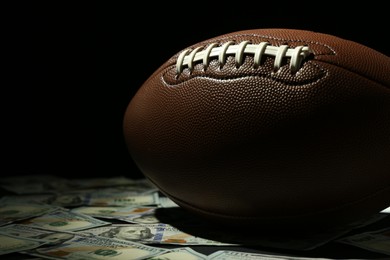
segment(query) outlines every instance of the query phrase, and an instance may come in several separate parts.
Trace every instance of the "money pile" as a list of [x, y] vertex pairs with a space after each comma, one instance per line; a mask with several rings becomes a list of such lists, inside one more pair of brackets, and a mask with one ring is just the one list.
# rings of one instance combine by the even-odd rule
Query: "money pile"
[[[388, 216], [388, 212], [384, 211], [362, 222], [354, 223], [346, 227], [316, 236], [293, 238], [274, 239], [257, 234], [251, 235], [243, 235], [213, 227], [190, 215], [168, 198], [161, 194], [155, 186], [146, 179], [131, 179], [121, 176], [108, 178], [66, 179], [60, 177], [44, 175], [40, 176], [21, 176], [13, 178], [9, 177], [1, 180], [0, 185], [4, 192], [0, 200], [0, 255], [12, 256], [12, 259], [123, 259], [158, 259], [173, 260], [200, 259], [227, 260], [250, 259], [315, 259], [289, 255], [284, 255], [267, 252], [253, 253], [240, 251], [240, 246], [256, 246], [304, 251], [314, 249], [331, 241], [335, 241], [390, 256], [390, 229], [384, 229], [369, 233], [346, 236], [351, 230], [371, 224]], [[196, 250], [196, 246], [212, 246], [230, 250], [217, 250], [207, 255]]]

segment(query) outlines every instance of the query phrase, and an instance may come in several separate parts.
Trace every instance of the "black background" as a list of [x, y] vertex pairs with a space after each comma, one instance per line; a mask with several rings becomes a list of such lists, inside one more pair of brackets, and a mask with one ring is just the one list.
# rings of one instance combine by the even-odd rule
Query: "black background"
[[125, 109], [132, 96], [152, 72], [175, 53], [197, 42], [226, 33], [247, 29], [266, 28], [290, 28], [312, 30], [335, 35], [361, 43], [389, 55], [386, 42], [388, 37], [388, 13], [379, 6], [349, 6], [345, 8], [320, 2], [307, 5], [297, 2], [285, 3], [275, 2], [267, 4], [263, 1], [249, 2], [209, 2], [173, 3], [162, 1], [159, 5], [149, 1], [140, 2], [126, 1], [122, 3], [112, 1], [68, 4], [62, 3], [27, 1], [3, 8], [3, 55], [2, 114], [2, 175], [37, 174], [47, 173], [67, 177], [99, 177], [121, 175], [137, 178], [142, 176], [128, 153], [123, 139], [122, 122]]

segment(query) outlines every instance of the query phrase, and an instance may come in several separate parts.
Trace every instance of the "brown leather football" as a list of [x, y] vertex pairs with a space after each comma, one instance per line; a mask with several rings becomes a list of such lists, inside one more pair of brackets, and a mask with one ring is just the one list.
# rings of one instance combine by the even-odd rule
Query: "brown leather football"
[[325, 227], [355, 222], [379, 212], [390, 205], [390, 58], [374, 49], [352, 41], [331, 35], [305, 30], [272, 28], [237, 31], [197, 43], [171, 57], [146, 80], [129, 103], [124, 116], [124, 136], [132, 158], [142, 172], [167, 196], [182, 207], [206, 220], [224, 225], [260, 227], [266, 229], [297, 227]]

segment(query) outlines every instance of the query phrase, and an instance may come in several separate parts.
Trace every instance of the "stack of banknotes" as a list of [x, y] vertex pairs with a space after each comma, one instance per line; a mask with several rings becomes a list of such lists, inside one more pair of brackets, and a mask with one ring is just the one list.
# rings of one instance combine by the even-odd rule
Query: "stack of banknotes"
[[[390, 216], [390, 210], [386, 209], [363, 221], [322, 233], [289, 237], [288, 233], [282, 237], [262, 236], [249, 230], [240, 232], [213, 227], [191, 215], [161, 193], [146, 179], [132, 179], [121, 176], [106, 178], [65, 179], [57, 176], [29, 176], [7, 177], [0, 181], [1, 194], [0, 203], [0, 259], [22, 259], [26, 260], [51, 259], [118, 259], [129, 260], [134, 259], [173, 260], [210, 259], [214, 260], [265, 259], [271, 260], [292, 259], [332, 259], [301, 256], [299, 252], [308, 252], [330, 242], [354, 247], [374, 253], [386, 259], [390, 259], [390, 227], [358, 233], [352, 231], [374, 224]], [[243, 248], [261, 248], [265, 250], [244, 250]], [[214, 249], [205, 251], [207, 247]]]

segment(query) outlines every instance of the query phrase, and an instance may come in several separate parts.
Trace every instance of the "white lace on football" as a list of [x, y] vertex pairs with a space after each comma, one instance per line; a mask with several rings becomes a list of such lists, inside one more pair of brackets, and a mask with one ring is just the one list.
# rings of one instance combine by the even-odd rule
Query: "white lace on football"
[[274, 63], [274, 69], [277, 70], [283, 65], [283, 58], [290, 58], [289, 67], [292, 73], [298, 71], [302, 64], [302, 62], [312, 51], [306, 46], [298, 46], [291, 49], [288, 45], [274, 46], [271, 45], [267, 42], [262, 42], [258, 44], [251, 44], [247, 40], [235, 45], [233, 41], [229, 41], [218, 47], [216, 43], [210, 44], [207, 48], [202, 50], [202, 47], [198, 47], [192, 50], [188, 49], [181, 52], [177, 59], [176, 66], [177, 74], [181, 73], [186, 66], [191, 70], [194, 68], [195, 63], [202, 62], [205, 69], [208, 65], [211, 57], [217, 57], [221, 67], [225, 64], [228, 55], [234, 55], [235, 59], [236, 67], [238, 67], [242, 64], [244, 55], [254, 55], [254, 66], [255, 68], [259, 67], [262, 59], [264, 55], [273, 56], [275, 60]]

